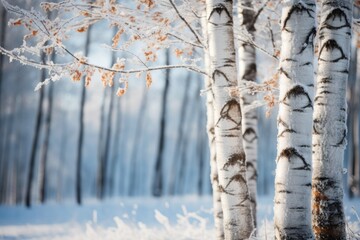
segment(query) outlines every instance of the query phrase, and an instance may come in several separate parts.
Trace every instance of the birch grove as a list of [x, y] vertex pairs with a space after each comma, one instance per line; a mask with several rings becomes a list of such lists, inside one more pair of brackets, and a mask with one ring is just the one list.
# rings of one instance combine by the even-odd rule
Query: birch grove
[[245, 239], [249, 238], [253, 231], [254, 227], [251, 213], [250, 198], [248, 190], [246, 174], [246, 161], [242, 141], [241, 127], [242, 120], [240, 102], [239, 96], [230, 96], [229, 91], [237, 86], [237, 76], [233, 27], [232, 1], [214, 0], [206, 0], [208, 42], [210, 66], [210, 71], [212, 79], [213, 101], [214, 106], [216, 157], [219, 180], [219, 186], [221, 190], [221, 200], [223, 212], [223, 222], [225, 239]]
[[313, 41], [316, 32], [315, 25], [316, 12], [315, 7], [315, 2], [312, 0], [302, 1], [292, 0], [283, 2], [281, 21], [281, 29], [282, 45], [280, 59], [279, 99], [278, 128], [278, 140], [277, 163], [275, 181], [274, 219], [276, 239], [309, 239], [313, 238], [311, 226], [311, 209], [310, 205], [311, 187], [311, 142], [313, 103], [314, 81], [313, 58], [314, 54]]
[[347, 116], [346, 89], [349, 67], [350, 51], [352, 28], [352, 0], [322, 0], [321, 18], [319, 29], [319, 49], [318, 60], [317, 89], [315, 99], [313, 122], [313, 158], [312, 195], [313, 207], [312, 211], [313, 217], [313, 228], [316, 239], [346, 239], [345, 220], [343, 206], [343, 189], [342, 185], [343, 169], [343, 156], [346, 143], [346, 139], [347, 129], [346, 124]]
[[[143, 174], [147, 168], [152, 170], [149, 191], [155, 198], [185, 192], [186, 170], [198, 165], [196, 174], [203, 175], [202, 152], [191, 159], [186, 154], [191, 143], [185, 135], [194, 128], [191, 124], [186, 128], [180, 123], [172, 161], [172, 173], [167, 173], [167, 135], [165, 129], [170, 132], [172, 124], [167, 117], [172, 109], [169, 100], [172, 95], [170, 69], [181, 69], [201, 74], [205, 83], [208, 143], [210, 151], [209, 161], [215, 231], [216, 239], [250, 239], [256, 235], [258, 142], [259, 131], [256, 106], [260, 103], [279, 106], [277, 118], [277, 153], [276, 160], [274, 211], [274, 239], [346, 239], [346, 229], [343, 205], [343, 156], [346, 145], [347, 122], [346, 89], [349, 69], [353, 0], [322, 0], [319, 28], [316, 24], [317, 13], [315, 0], [281, 0], [281, 16], [277, 16], [277, 1], [238, 0], [235, 7], [233, 0], [204, 0], [172, 1], [138, 0], [132, 3], [100, 0], [92, 1], [69, 0], [41, 4], [44, 11], [55, 15], [52, 20], [34, 10], [28, 11], [1, 0], [6, 9], [20, 18], [10, 21], [10, 26], [24, 26], [28, 32], [19, 48], [8, 50], [0, 45], [0, 53], [20, 62], [41, 69], [43, 81], [37, 87], [40, 91], [39, 110], [42, 106], [43, 90], [42, 86], [65, 77], [89, 86], [95, 73], [99, 74], [104, 87], [119, 86], [116, 93], [119, 97], [125, 95], [133, 78], [142, 79], [144, 91], [150, 91], [153, 80], [151, 72], [163, 70], [165, 82], [160, 111], [157, 148], [153, 166], [141, 164], [140, 159], [147, 154], [147, 150], [139, 139], [145, 127], [151, 127], [142, 109], [153, 101], [149, 92], [144, 92], [136, 131], [132, 146], [132, 155], [129, 170], [131, 179], [127, 193], [132, 196], [142, 191], [135, 188], [146, 178]], [[101, 200], [107, 193], [105, 185], [109, 185], [109, 193], [115, 186], [116, 165], [123, 166], [115, 162], [118, 156], [127, 151], [127, 138], [120, 140], [120, 117], [126, 126], [118, 100], [114, 106], [111, 99], [108, 118], [106, 133], [100, 137], [99, 185], [95, 187]], [[104, 67], [89, 60], [90, 31], [95, 31], [93, 26], [104, 19], [113, 31], [111, 45], [105, 46], [112, 54], [112, 67]], [[85, 118], [84, 109], [86, 90], [83, 86], [81, 93], [79, 112], [79, 134], [74, 177], [77, 203], [81, 204], [83, 200], [82, 168], [84, 164]], [[266, 79], [260, 66], [268, 63], [256, 55], [258, 50], [279, 61], [278, 73], [263, 84], [256, 82], [257, 77]], [[74, 53], [65, 45], [73, 32], [86, 33], [85, 56]], [[180, 122], [186, 118], [186, 105], [195, 106], [200, 97], [189, 98], [190, 82], [194, 78], [189, 74], [185, 82]], [[31, 155], [26, 203], [30, 207], [35, 160], [39, 135], [35, 136]], [[237, 8], [239, 23], [234, 26], [233, 8]], [[164, 65], [158, 65], [158, 53], [166, 53], [162, 58]], [[112, 125], [117, 126], [114, 130], [114, 143], [110, 144]], [[270, 24], [280, 19], [280, 31]], [[281, 52], [277, 47], [278, 32], [281, 36]], [[119, 177], [121, 186], [125, 185], [125, 174]], [[113, 123], [111, 111], [114, 107], [117, 112]], [[314, 66], [315, 53], [318, 53], [317, 70]], [[198, 182], [199, 193], [203, 187], [201, 178]], [[115, 59], [116, 52], [121, 52], [122, 59]], [[260, 36], [269, 29], [271, 36]], [[38, 111], [38, 121], [42, 119], [42, 111]], [[40, 126], [39, 121], [34, 128], [39, 132]], [[191, 107], [191, 117], [197, 108]], [[0, 170], [4, 173], [8, 163], [4, 162], [5, 167]], [[269, 87], [280, 91], [278, 95]], [[196, 147], [202, 149], [200, 140]], [[108, 174], [112, 183], [107, 184]], [[263, 94], [270, 98], [260, 99]], [[48, 58], [56, 53], [52, 61]], [[262, 47], [262, 41], [269, 46]], [[273, 53], [266, 50], [272, 47]], [[316, 75], [317, 84], [313, 83]], [[0, 188], [6, 187], [4, 182]]]

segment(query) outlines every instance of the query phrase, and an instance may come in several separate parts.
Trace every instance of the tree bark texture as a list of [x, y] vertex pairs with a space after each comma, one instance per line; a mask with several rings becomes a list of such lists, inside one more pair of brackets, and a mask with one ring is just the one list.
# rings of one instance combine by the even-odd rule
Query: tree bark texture
[[316, 13], [315, 1], [311, 0], [301, 1], [297, 0], [283, 1], [281, 21], [281, 33], [282, 43], [280, 61], [280, 83], [278, 123], [278, 145], [276, 162], [274, 219], [276, 239], [314, 239], [311, 227], [311, 146], [314, 82], [314, 70], [313, 65], [314, 53], [313, 40], [316, 33], [315, 23]]
[[[206, 106], [207, 122], [206, 127], [208, 138], [208, 142], [210, 153], [210, 177], [212, 189], [213, 204], [214, 216], [214, 220], [216, 235], [216, 239], [224, 239], [223, 213], [221, 202], [221, 192], [219, 186], [219, 181], [217, 164], [216, 157], [215, 131], [214, 104], [214, 93], [212, 87], [212, 81], [211, 77], [205, 76], [204, 80], [207, 92], [206, 97]], [[210, 57], [208, 49], [204, 54], [204, 61], [205, 69], [210, 69]], [[202, 22], [203, 35], [208, 36], [207, 25], [206, 21]], [[208, 72], [209, 76], [210, 74], [209, 70]]]
[[218, 0], [207, 0], [206, 2], [209, 57], [210, 63], [210, 75], [212, 78], [212, 83], [214, 111], [214, 129], [216, 149], [216, 155], [223, 213], [223, 218], [224, 234], [226, 239], [248, 239], [252, 233], [254, 228], [251, 213], [250, 198], [248, 190], [246, 174], [246, 161], [242, 141], [241, 125], [242, 121], [240, 102], [239, 96], [230, 96], [229, 90], [237, 87], [237, 75], [233, 28], [233, 15], [232, 13], [233, 5], [232, 1]]
[[313, 174], [312, 178], [313, 184], [312, 188], [313, 220], [313, 228], [316, 239], [346, 239], [345, 221], [343, 207], [343, 188], [342, 183], [344, 150], [346, 146], [346, 139], [347, 129], [346, 125], [347, 117], [346, 89], [349, 70], [350, 49], [352, 29], [352, 7], [353, 1], [349, 0], [324, 0], [322, 3], [320, 28], [319, 29], [319, 50], [318, 63], [317, 86], [315, 101], [313, 121]]
[[[258, 132], [257, 109], [252, 109], [243, 113], [242, 128], [243, 142], [246, 158], [247, 179], [248, 183], [251, 202], [251, 207], [255, 228], [257, 224], [256, 220], [257, 192], [257, 144]], [[257, 71], [255, 47], [252, 45], [241, 41], [239, 44], [238, 54], [239, 66], [239, 83], [249, 81], [256, 82], [256, 75]], [[240, 19], [240, 23], [253, 37], [255, 30], [255, 12], [253, 9], [252, 0], [238, 0], [238, 14]], [[251, 105], [257, 98], [255, 94], [250, 94], [249, 92], [243, 91], [241, 94], [241, 103], [242, 109], [247, 106]]]

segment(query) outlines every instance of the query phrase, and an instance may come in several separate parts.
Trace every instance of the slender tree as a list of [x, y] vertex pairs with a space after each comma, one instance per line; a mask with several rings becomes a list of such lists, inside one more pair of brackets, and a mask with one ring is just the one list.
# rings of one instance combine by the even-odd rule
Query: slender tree
[[48, 97], [47, 95], [48, 102], [46, 116], [45, 115], [44, 138], [43, 143], [41, 149], [40, 161], [39, 182], [39, 191], [40, 203], [44, 203], [46, 199], [46, 183], [47, 177], [46, 172], [48, 157], [49, 145], [51, 130], [52, 113], [53, 99], [53, 88], [55, 87], [51, 83], [48, 87]]
[[239, 97], [230, 95], [229, 90], [237, 87], [237, 71], [236, 66], [233, 27], [232, 1], [218, 0], [206, 0], [207, 23], [210, 73], [212, 80], [212, 87], [214, 95], [214, 118], [216, 153], [219, 181], [219, 187], [221, 190], [221, 200], [223, 212], [223, 220], [225, 239], [248, 239], [254, 230], [251, 212], [250, 199], [247, 183], [246, 172], [246, 161], [242, 141], [241, 126], [242, 118]]
[[182, 96], [182, 100], [181, 107], [179, 113], [180, 118], [179, 121], [178, 127], [176, 132], [178, 133], [175, 142], [175, 150], [174, 152], [171, 170], [172, 173], [170, 177], [169, 186], [169, 194], [173, 196], [176, 192], [176, 186], [177, 182], [176, 180], [179, 174], [180, 164], [182, 163], [182, 159], [180, 158], [182, 154], [183, 149], [183, 141], [185, 129], [185, 124], [186, 120], [187, 112], [186, 110], [188, 106], [189, 96], [190, 91], [189, 91], [192, 74], [190, 73], [189, 72], [185, 80], [184, 91]]
[[129, 190], [128, 194], [129, 196], [133, 196], [135, 194], [138, 182], [137, 170], [141, 169], [140, 168], [140, 165], [138, 161], [138, 158], [139, 148], [138, 148], [141, 137], [141, 135], [143, 131], [143, 126], [144, 116], [146, 112], [146, 108], [148, 100], [147, 89], [144, 89], [144, 94], [143, 92], [139, 110], [137, 115], [138, 117], [136, 124], [135, 134], [134, 139], [134, 141], [132, 145], [132, 151], [130, 161], [130, 177]]
[[311, 0], [301, 1], [294, 0], [283, 2], [281, 21], [281, 31], [282, 45], [280, 59], [280, 83], [278, 123], [278, 141], [276, 174], [275, 179], [275, 204], [274, 208], [275, 236], [276, 239], [312, 239], [313, 235], [311, 227], [311, 140], [312, 126], [311, 122], [313, 110], [314, 78], [313, 60], [314, 56], [313, 40], [316, 33], [315, 22], [316, 12], [315, 7], [315, 1]]
[[346, 143], [346, 136], [347, 130], [346, 125], [347, 115], [346, 92], [347, 81], [349, 70], [350, 49], [352, 30], [352, 9], [353, 1], [349, 0], [322, 0], [321, 17], [319, 35], [319, 50], [318, 63], [317, 86], [315, 101], [313, 121], [313, 174], [312, 179], [313, 183], [312, 187], [313, 215], [313, 228], [316, 239], [346, 239], [345, 221], [343, 207], [343, 188], [342, 184], [343, 164], [343, 156]]
[[[255, 228], [257, 224], [256, 221], [257, 191], [257, 142], [258, 134], [257, 109], [252, 109], [243, 113], [242, 129], [244, 149], [245, 150], [246, 160], [247, 178], [249, 189], [251, 202], [252, 214]], [[239, 68], [239, 84], [248, 81], [256, 82], [257, 67], [256, 63], [255, 46], [240, 39], [238, 52]], [[245, 29], [254, 37], [255, 29], [255, 23], [257, 16], [252, 3], [254, 0], [238, 0], [238, 12], [240, 20], [240, 26]], [[256, 95], [243, 91], [241, 94], [241, 103], [242, 109], [252, 104], [256, 99]]]
[[[86, 96], [86, 90], [84, 84], [81, 88], [80, 103], [79, 125], [79, 131], [77, 147], [76, 166], [76, 187], [75, 185], [76, 200], [77, 204], [81, 205], [82, 203], [82, 176], [81, 172], [82, 160], [82, 150], [83, 146], [84, 130], [84, 108]], [[84, 54], [87, 56], [89, 52], [90, 46], [90, 40], [91, 26], [90, 26], [87, 32], [86, 37]], [[83, 83], [85, 83], [85, 78], [83, 78]]]
[[[160, 128], [158, 148], [156, 160], [155, 165], [154, 180], [152, 188], [152, 192], [153, 196], [158, 197], [160, 197], [163, 193], [163, 168], [164, 154], [165, 138], [166, 122], [165, 118], [166, 116], [167, 102], [167, 98], [169, 86], [170, 70], [167, 69], [165, 72], [166, 72], [165, 79], [165, 83], [162, 97], [162, 101], [160, 121]], [[170, 65], [170, 54], [169, 50], [166, 50], [166, 65]]]
[[[39, 141], [41, 128], [41, 125], [43, 113], [43, 104], [44, 94], [45, 88], [41, 88], [39, 91], [39, 96], [38, 105], [35, 123], [35, 129], [32, 144], [29, 163], [28, 168], [27, 184], [25, 196], [25, 205], [28, 207], [32, 206], [31, 205], [31, 200], [34, 175], [35, 167], [36, 155], [38, 148]], [[44, 81], [46, 77], [46, 72], [43, 68], [43, 70], [41, 70], [41, 75], [40, 82]], [[44, 62], [45, 60], [45, 53], [42, 53], [42, 58]]]

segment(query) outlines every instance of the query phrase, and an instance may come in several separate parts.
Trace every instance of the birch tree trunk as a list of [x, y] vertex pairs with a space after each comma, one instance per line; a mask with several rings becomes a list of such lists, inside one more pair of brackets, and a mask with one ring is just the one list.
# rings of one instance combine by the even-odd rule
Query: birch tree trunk
[[223, 218], [224, 234], [226, 239], [248, 239], [252, 233], [254, 228], [252, 219], [250, 201], [246, 177], [246, 170], [245, 155], [242, 143], [241, 124], [242, 118], [239, 97], [229, 95], [229, 89], [237, 87], [237, 72], [235, 58], [235, 51], [233, 31], [233, 26], [232, 1], [222, 0], [207, 0], [206, 3], [210, 69], [210, 74], [212, 78], [212, 82], [214, 111], [214, 127], [219, 184], [221, 191], [221, 200], [223, 212]]
[[275, 204], [274, 209], [275, 239], [313, 239], [313, 235], [311, 227], [311, 147], [312, 122], [314, 85], [314, 76], [313, 61], [314, 55], [313, 40], [316, 33], [315, 23], [316, 11], [315, 0], [291, 0], [283, 2], [283, 6], [281, 20], [281, 30], [282, 44], [280, 60], [280, 81], [278, 124], [278, 136], [277, 163], [275, 181]]
[[313, 123], [313, 174], [312, 178], [313, 182], [312, 190], [313, 212], [313, 228], [316, 239], [346, 239], [345, 223], [343, 207], [343, 189], [342, 184], [343, 162], [343, 156], [346, 143], [346, 136], [347, 132], [346, 123], [347, 117], [346, 88], [348, 75], [351, 39], [352, 9], [353, 0], [323, 0], [322, 3], [319, 39], [318, 73], [317, 78], [317, 90], [315, 100]]
[[[256, 208], [257, 202], [256, 198], [257, 190], [257, 140], [258, 136], [257, 117], [257, 111], [255, 108], [244, 113], [242, 124], [243, 141], [246, 158], [247, 179], [248, 183], [251, 202], [251, 206], [254, 225], [256, 228]], [[245, 42], [240, 42], [238, 51], [239, 67], [239, 82], [250, 81], [255, 82], [257, 69], [256, 62], [255, 47], [252, 45]], [[240, 24], [253, 36], [255, 31], [255, 12], [253, 9], [252, 0], [238, 0], [238, 12], [240, 20]], [[242, 109], [247, 106], [251, 105], [256, 99], [256, 95], [245, 92], [241, 92], [241, 103]]]
[[[210, 177], [212, 189], [213, 202], [214, 216], [214, 220], [216, 232], [216, 239], [224, 239], [223, 213], [221, 202], [221, 192], [219, 186], [219, 181], [217, 163], [216, 156], [215, 133], [214, 134], [215, 129], [214, 106], [214, 93], [212, 87], [212, 79], [206, 75], [205, 79], [205, 85], [207, 90], [206, 101], [207, 124], [206, 127], [208, 137], [210, 154]], [[204, 61], [205, 69], [210, 70], [210, 56], [207, 48], [204, 54]], [[202, 22], [203, 35], [207, 36], [208, 34], [206, 21]], [[210, 74], [210, 71], [207, 72]]]

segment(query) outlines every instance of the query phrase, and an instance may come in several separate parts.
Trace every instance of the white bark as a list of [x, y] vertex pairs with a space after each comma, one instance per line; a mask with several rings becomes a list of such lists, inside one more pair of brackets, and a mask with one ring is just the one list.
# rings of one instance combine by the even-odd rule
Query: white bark
[[[210, 178], [212, 186], [213, 198], [214, 220], [216, 232], [216, 239], [224, 239], [223, 214], [221, 203], [221, 192], [219, 186], [219, 182], [217, 165], [216, 156], [216, 152], [215, 135], [214, 131], [215, 126], [213, 97], [212, 82], [212, 78], [205, 76], [205, 86], [208, 91], [206, 97], [207, 123], [207, 133], [209, 142], [210, 156], [210, 170], [211, 168]], [[204, 63], [205, 69], [210, 69], [210, 62], [208, 48], [204, 52]], [[203, 35], [207, 37], [207, 21], [202, 22]], [[203, 18], [205, 20], [207, 19]]]
[[228, 89], [237, 86], [237, 74], [235, 59], [235, 53], [233, 29], [232, 1], [224, 0], [207, 0], [207, 17], [208, 37], [210, 60], [210, 71], [212, 78], [214, 102], [215, 135], [216, 153], [219, 181], [219, 187], [221, 190], [221, 200], [223, 212], [224, 232], [226, 239], [248, 239], [253, 230], [253, 223], [251, 214], [250, 199], [247, 186], [246, 173], [245, 155], [242, 143], [241, 124], [241, 110], [238, 96], [230, 96]]
[[278, 125], [278, 141], [276, 174], [275, 179], [275, 202], [274, 211], [275, 233], [275, 239], [312, 239], [313, 235], [311, 227], [311, 144], [312, 124], [314, 81], [313, 58], [313, 41], [316, 31], [315, 25], [316, 9], [315, 0], [289, 0], [283, 2], [283, 6], [281, 20], [281, 31], [282, 44], [280, 60], [280, 83]]
[[[246, 158], [247, 179], [251, 202], [252, 217], [254, 221], [255, 228], [257, 224], [256, 221], [257, 191], [257, 140], [258, 136], [257, 117], [257, 109], [252, 109], [244, 113], [242, 124], [242, 129], [243, 141]], [[257, 69], [256, 62], [255, 48], [253, 45], [243, 42], [239, 42], [238, 56], [239, 62], [239, 82], [250, 81], [255, 82]], [[253, 37], [255, 30], [255, 11], [253, 10], [252, 0], [238, 0], [238, 13], [240, 20], [240, 25], [247, 29], [247, 30]], [[247, 106], [252, 104], [256, 99], [256, 95], [245, 91], [241, 93], [241, 103], [242, 109]]]
[[322, 0], [321, 19], [319, 37], [320, 41], [319, 46], [317, 86], [315, 101], [313, 123], [313, 184], [312, 188], [313, 214], [313, 227], [316, 239], [346, 239], [345, 224], [343, 208], [343, 190], [342, 183], [343, 161], [343, 156], [346, 143], [346, 135], [347, 131], [346, 124], [347, 115], [346, 94], [346, 87], [347, 83], [350, 53], [352, 14], [352, 7], [353, 1], [349, 0]]

